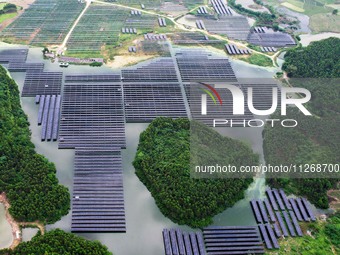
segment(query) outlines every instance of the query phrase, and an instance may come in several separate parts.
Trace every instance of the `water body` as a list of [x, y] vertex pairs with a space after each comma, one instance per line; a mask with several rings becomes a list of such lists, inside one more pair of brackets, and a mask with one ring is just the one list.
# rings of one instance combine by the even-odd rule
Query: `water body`
[[25, 242], [29, 241], [38, 233], [38, 229], [36, 228], [23, 228], [22, 231], [22, 241]]
[[[183, 226], [178, 226], [162, 215], [150, 193], [137, 177], [134, 172], [135, 171], [132, 165], [141, 132], [146, 129], [148, 124], [140, 124], [132, 123], [126, 125], [127, 148], [122, 151], [125, 205], [126, 211], [127, 233], [79, 234], [82, 236], [92, 240], [98, 240], [107, 246], [116, 255], [143, 255], [164, 254], [161, 230], [164, 228], [179, 227], [184, 230], [190, 230], [190, 228]], [[35, 105], [34, 98], [21, 98], [22, 106], [29, 119], [32, 136], [32, 142], [35, 144], [37, 152], [43, 154], [51, 161], [55, 163], [57, 170], [57, 176], [61, 184], [65, 185], [72, 193], [73, 183], [73, 174], [74, 150], [58, 150], [56, 142], [41, 142], [40, 137], [41, 127], [37, 126], [38, 105]], [[214, 217], [214, 224], [223, 225], [254, 225], [255, 221], [248, 201], [253, 198], [259, 198], [264, 196], [264, 179], [258, 178], [248, 189], [243, 200], [239, 201], [235, 206]], [[259, 153], [263, 160], [262, 149], [262, 142], [261, 129], [254, 130], [235, 128], [223, 130], [224, 134], [234, 138], [240, 139], [251, 145], [255, 152]], [[231, 60], [233, 68], [238, 76], [244, 78], [268, 78], [273, 76], [277, 70], [276, 68], [263, 68], [254, 66], [241, 61]], [[90, 73], [111, 71], [106, 67], [96, 68], [80, 66], [70, 66], [69, 68], [63, 69], [65, 73], [77, 73], [86, 72]], [[55, 228], [60, 228], [66, 231], [70, 231], [71, 221], [71, 215], [70, 213], [55, 224], [47, 226], [48, 230]], [[35, 49], [30, 50], [28, 61], [41, 61], [41, 49]], [[22, 89], [25, 75], [24, 73], [13, 73], [12, 76], [18, 84], [20, 89]], [[53, 71], [60, 70], [58, 64], [44, 61], [47, 70]], [[6, 232], [0, 231], [1, 236]]]
[[12, 230], [10, 225], [6, 218], [6, 214], [5, 207], [1, 202], [0, 205], [0, 237], [1, 235], [0, 242], [0, 249], [8, 248], [11, 244], [12, 244], [13, 240]]
[[334, 33], [328, 32], [328, 33], [310, 34], [304, 35], [300, 35], [301, 41], [300, 41], [303, 46], [308, 46], [311, 42], [316, 41], [317, 41], [325, 39], [332, 37], [340, 38], [340, 33]]

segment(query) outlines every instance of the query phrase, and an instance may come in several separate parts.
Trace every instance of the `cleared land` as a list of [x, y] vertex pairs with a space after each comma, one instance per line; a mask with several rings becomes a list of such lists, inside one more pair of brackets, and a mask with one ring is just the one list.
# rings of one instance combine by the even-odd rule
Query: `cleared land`
[[335, 32], [339, 33], [340, 31], [340, 17], [339, 15], [325, 14], [316, 14], [311, 17], [310, 22], [310, 26], [313, 31], [313, 32], [317, 33], [324, 32]]

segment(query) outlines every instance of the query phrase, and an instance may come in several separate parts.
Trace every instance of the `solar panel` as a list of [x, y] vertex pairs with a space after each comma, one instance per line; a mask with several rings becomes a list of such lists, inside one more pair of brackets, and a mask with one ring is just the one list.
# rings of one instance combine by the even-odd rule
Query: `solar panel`
[[295, 216], [293, 211], [289, 211], [290, 216], [292, 220], [293, 224], [298, 235], [299, 236], [303, 236], [302, 230], [301, 229]]
[[277, 189], [272, 189], [274, 195], [276, 200], [278, 203], [279, 207], [281, 211], [284, 211], [285, 209], [284, 205], [280, 196]]
[[285, 211], [282, 212], [284, 217], [289, 230], [291, 236], [294, 237], [296, 236], [296, 234], [293, 226], [289, 217], [288, 213]]
[[271, 222], [275, 222], [276, 220], [274, 213], [270, 204], [267, 198], [266, 197], [263, 201], [268, 212], [270, 219]]
[[259, 227], [261, 235], [265, 244], [268, 250], [269, 249], [273, 249], [273, 247], [269, 239], [266, 229], [264, 225], [260, 224]]
[[295, 201], [295, 199], [291, 198], [290, 197], [289, 201], [297, 218], [299, 220], [297, 221], [301, 221], [303, 220], [300, 212]]
[[[261, 240], [260, 234], [256, 226], [214, 226], [203, 229], [203, 233], [207, 254], [258, 254], [258, 253], [263, 254], [264, 250], [263, 244]], [[228, 235], [228, 237], [224, 237]]]
[[264, 222], [268, 223], [269, 221], [269, 219], [265, 208], [263, 204], [263, 201], [261, 200], [257, 200], [257, 205], [258, 203], [259, 207], [262, 217], [264, 221]]
[[279, 192], [284, 203], [284, 204], [288, 210], [291, 210], [292, 209], [290, 204], [285, 193], [281, 188], [279, 191]]
[[268, 233], [269, 237], [269, 238], [271, 241], [273, 245], [273, 246], [275, 249], [279, 249], [279, 247], [280, 247], [273, 231], [270, 224], [266, 224], [265, 227]]
[[64, 93], [62, 103], [62, 108], [60, 124], [59, 139], [59, 148], [92, 147], [106, 147], [115, 146], [121, 148], [125, 148], [125, 122], [123, 106], [122, 89], [120, 82], [87, 82], [78, 82], [66, 83], [64, 87]]
[[60, 94], [61, 92], [62, 79], [63, 73], [61, 72], [43, 72], [39, 70], [37, 71], [31, 71], [26, 73], [22, 95], [24, 97], [34, 97], [37, 95], [47, 95]]
[[259, 208], [256, 200], [252, 200], [250, 201], [251, 205], [251, 206], [253, 210], [257, 223], [263, 223], [263, 222]]
[[271, 204], [274, 210], [277, 211], [278, 209], [278, 208], [277, 204], [275, 200], [271, 189], [266, 189], [266, 191], [267, 197], [268, 197]]
[[125, 218], [122, 169], [122, 159], [119, 148], [82, 148], [78, 147], [75, 152], [73, 197], [72, 200], [72, 219], [71, 232], [125, 232], [126, 228], [125, 223]]
[[281, 229], [283, 234], [285, 237], [289, 236], [288, 233], [287, 229], [283, 220], [280, 212], [279, 211], [275, 212], [276, 214], [276, 218], [277, 218]]
[[306, 198], [302, 198], [302, 202], [305, 208], [308, 215], [312, 221], [316, 221], [316, 219], [312, 210], [309, 203]]
[[297, 198], [295, 199], [297, 204], [302, 216], [304, 221], [309, 221], [309, 218], [304, 207], [300, 198]]

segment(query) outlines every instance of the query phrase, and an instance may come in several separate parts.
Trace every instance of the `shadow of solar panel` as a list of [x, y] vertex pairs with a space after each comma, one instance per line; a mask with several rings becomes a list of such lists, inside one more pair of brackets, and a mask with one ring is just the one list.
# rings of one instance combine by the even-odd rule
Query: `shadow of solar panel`
[[125, 121], [123, 108], [122, 89], [120, 82], [74, 82], [70, 83], [66, 83], [64, 87], [64, 92], [62, 104], [62, 110], [60, 123], [59, 140], [59, 148], [92, 147], [109, 147], [114, 145], [120, 148], [125, 148]]
[[72, 204], [72, 219], [71, 232], [126, 232], [123, 186], [122, 165], [122, 159], [119, 148], [107, 147], [109, 148], [76, 148], [75, 154], [74, 173], [74, 180]]
[[40, 70], [32, 70], [28, 72], [27, 71], [22, 92], [22, 96], [25, 97], [34, 97], [37, 95], [46, 95], [59, 94], [61, 93], [61, 89], [63, 73], [61, 72], [43, 72]]

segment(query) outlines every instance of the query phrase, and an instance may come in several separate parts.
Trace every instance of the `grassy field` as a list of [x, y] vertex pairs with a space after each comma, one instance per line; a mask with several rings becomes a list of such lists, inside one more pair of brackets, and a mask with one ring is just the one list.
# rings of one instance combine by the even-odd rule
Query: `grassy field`
[[1, 23], [9, 19], [11, 19], [15, 17], [18, 13], [6, 13], [8, 14], [4, 14], [0, 15], [0, 23]]
[[340, 17], [339, 15], [325, 14], [316, 14], [311, 17], [310, 22], [310, 26], [312, 30], [314, 33], [327, 32], [335, 32], [339, 33], [340, 31]]
[[266, 67], [272, 67], [273, 65], [272, 60], [270, 58], [260, 54], [253, 53], [253, 54], [248, 57], [244, 57], [238, 58], [241, 60], [249, 63], [255, 65]]
[[302, 7], [304, 6], [303, 2], [298, 1], [294, 0], [290, 0], [288, 1], [281, 4], [281, 5], [298, 12], [305, 12], [304, 8]]

